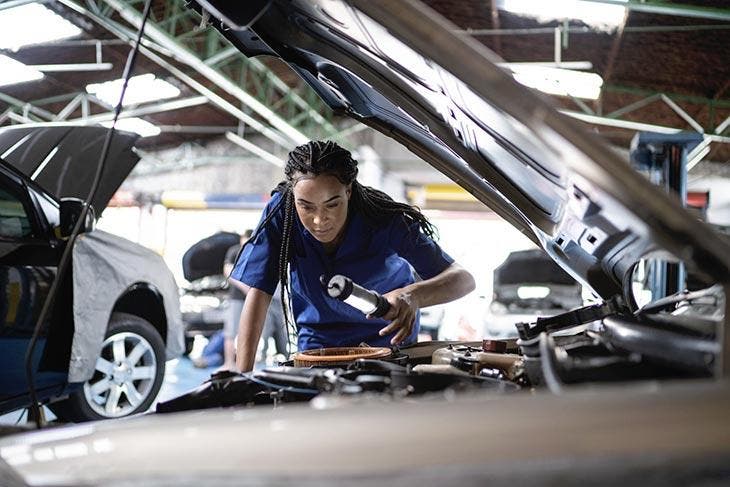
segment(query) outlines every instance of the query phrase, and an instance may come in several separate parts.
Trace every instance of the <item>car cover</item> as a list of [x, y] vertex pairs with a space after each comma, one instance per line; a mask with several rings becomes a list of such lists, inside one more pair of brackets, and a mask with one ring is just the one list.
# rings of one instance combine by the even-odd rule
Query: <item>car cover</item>
[[177, 285], [172, 274], [161, 257], [153, 251], [122, 238], [99, 230], [79, 235], [73, 250], [73, 285], [74, 297], [73, 310], [75, 326], [69, 369], [69, 382], [84, 382], [92, 377], [96, 361], [104, 339], [111, 312], [117, 300], [130, 286], [140, 282], [148, 283], [155, 287], [163, 299], [168, 328], [167, 332], [166, 355], [168, 359], [181, 355], [184, 350], [184, 343]]

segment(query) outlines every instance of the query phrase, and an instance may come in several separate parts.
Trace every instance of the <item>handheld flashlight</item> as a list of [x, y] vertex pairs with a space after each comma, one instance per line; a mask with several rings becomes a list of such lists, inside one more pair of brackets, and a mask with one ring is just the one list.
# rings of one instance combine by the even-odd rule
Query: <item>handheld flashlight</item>
[[[329, 296], [342, 301], [359, 310], [365, 314], [374, 317], [381, 317], [385, 315], [390, 308], [389, 302], [381, 295], [375, 291], [367, 289], [355, 283], [348, 277], [341, 275], [335, 275], [326, 284], [326, 289]], [[321, 276], [320, 280], [324, 286], [325, 277]]]

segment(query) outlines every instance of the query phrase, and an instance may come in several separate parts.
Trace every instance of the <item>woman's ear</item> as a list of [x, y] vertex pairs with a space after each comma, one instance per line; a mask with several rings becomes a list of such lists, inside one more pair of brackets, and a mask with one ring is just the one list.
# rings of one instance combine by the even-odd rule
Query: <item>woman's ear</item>
[[351, 198], [352, 192], [352, 183], [348, 184], [346, 189], [346, 193], [348, 200]]

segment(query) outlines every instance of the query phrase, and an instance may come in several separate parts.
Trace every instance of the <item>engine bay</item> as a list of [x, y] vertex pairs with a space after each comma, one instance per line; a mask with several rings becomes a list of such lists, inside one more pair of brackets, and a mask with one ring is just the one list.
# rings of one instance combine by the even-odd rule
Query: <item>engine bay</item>
[[[719, 287], [699, 291], [678, 293], [635, 312], [629, 312], [618, 299], [580, 308], [551, 317], [539, 318], [533, 323], [516, 323], [520, 338], [516, 340], [484, 340], [480, 342], [420, 342], [408, 347], [390, 349], [383, 357], [382, 350], [362, 347], [308, 351], [308, 362], [294, 359], [276, 366], [247, 373], [218, 372], [195, 390], [157, 405], [157, 413], [222, 407], [268, 405], [310, 401], [315, 398], [368, 396], [388, 400], [416, 399], [462, 393], [506, 394], [545, 388], [556, 394], [573, 385], [649, 380], [665, 380], [712, 377], [720, 351], [717, 334], [724, 307], [724, 295]], [[324, 356], [334, 350], [337, 360]], [[364, 355], [382, 358], [356, 358]]]

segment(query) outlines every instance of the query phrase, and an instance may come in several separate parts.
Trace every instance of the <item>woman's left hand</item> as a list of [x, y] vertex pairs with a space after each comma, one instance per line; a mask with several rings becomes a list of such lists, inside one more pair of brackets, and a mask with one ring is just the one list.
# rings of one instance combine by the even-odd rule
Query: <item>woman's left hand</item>
[[404, 288], [400, 288], [389, 292], [382, 296], [390, 303], [390, 309], [382, 318], [386, 320], [391, 320], [391, 323], [379, 331], [380, 337], [398, 331], [391, 340], [391, 345], [397, 345], [403, 342], [412, 332], [419, 307], [416, 296]]

